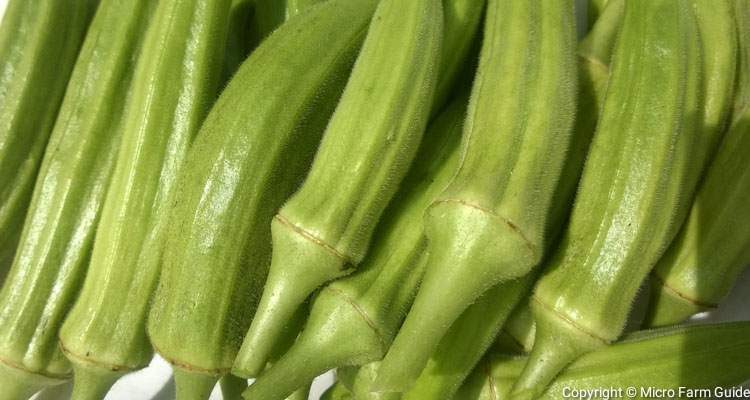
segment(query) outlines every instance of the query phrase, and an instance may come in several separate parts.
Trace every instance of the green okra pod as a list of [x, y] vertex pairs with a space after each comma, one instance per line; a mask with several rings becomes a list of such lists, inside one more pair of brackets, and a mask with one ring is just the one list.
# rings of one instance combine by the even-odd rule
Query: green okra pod
[[[441, 341], [412, 388], [404, 394], [403, 399], [451, 399], [462, 383], [490, 346], [513, 309], [521, 299], [525, 299], [537, 274], [530, 274], [518, 280], [498, 285], [483, 295], [476, 303], [471, 305], [451, 327]], [[567, 157], [555, 201], [556, 206], [551, 215], [549, 233], [553, 238], [558, 235], [568, 215], [599, 112], [600, 105], [609, 75], [607, 67], [623, 11], [623, 0], [613, 0], [590, 33], [579, 45], [578, 54], [579, 77], [578, 110], [572, 140], [572, 145]]]
[[402, 189], [394, 198], [377, 230], [371, 248], [356, 274], [334, 282], [322, 289], [313, 302], [308, 322], [296, 342], [287, 353], [252, 385], [248, 393], [260, 399], [281, 399], [293, 390], [329, 369], [350, 365], [356, 366], [380, 360], [385, 353], [403, 318], [403, 310], [408, 308], [422, 274], [425, 259], [424, 250], [426, 246], [421, 223], [425, 209], [441, 192], [453, 176], [459, 157], [459, 146], [466, 105], [466, 95], [456, 100], [432, 123], [413, 165], [403, 182]]
[[288, 318], [309, 295], [323, 283], [351, 272], [364, 258], [377, 221], [401, 182], [417, 149], [428, 118], [433, 99], [443, 28], [442, 3], [438, 0], [420, 0], [410, 1], [384, 0], [379, 3], [363, 46], [341, 100], [332, 117], [306, 180], [297, 192], [282, 208], [272, 222], [273, 253], [269, 274], [259, 306], [234, 366], [234, 373], [241, 376], [255, 376], [263, 369], [276, 336]]
[[402, 328], [381, 365], [375, 391], [403, 391], [414, 381], [448, 328], [467, 307], [484, 292], [499, 282], [525, 275], [540, 261], [545, 244], [545, 234], [568, 147], [576, 98], [575, 32], [572, 2], [564, 0], [545, 2], [511, 2], [492, 0], [488, 2], [483, 46], [464, 133], [462, 159], [455, 178], [441, 196], [427, 210], [424, 221], [430, 256], [419, 292]]
[[159, 275], [168, 211], [178, 187], [177, 178], [188, 148], [215, 98], [222, 65], [230, 0], [165, 0], [159, 2], [145, 38], [143, 50], [136, 65], [133, 90], [125, 109], [122, 142], [97, 231], [88, 271], [78, 299], [68, 314], [60, 331], [60, 346], [73, 364], [75, 375], [73, 399], [95, 399], [104, 397], [110, 386], [121, 375], [148, 365], [154, 353], [146, 335], [145, 326], [152, 295]]
[[[208, 392], [219, 377], [229, 373], [255, 310], [267, 271], [271, 250], [271, 220], [278, 210], [304, 179], [326, 125], [336, 106], [362, 43], [377, 2], [373, 0], [331, 0], [293, 18], [268, 37], [241, 66], [208, 116], [188, 156], [185, 170], [179, 178], [177, 201], [170, 217], [168, 236], [163, 259], [163, 269], [148, 324], [149, 336], [158, 353], [170, 362], [179, 376], [202, 380]], [[300, 329], [289, 317], [285, 322], [293, 341]], [[283, 330], [276, 337], [271, 353], [281, 346]]]
[[354, 398], [352, 393], [340, 382], [335, 382], [333, 386], [332, 386], [321, 396], [320, 400], [353, 400]]
[[[693, 202], [687, 219], [680, 232], [652, 272], [651, 281], [652, 298], [647, 317], [646, 324], [650, 326], [666, 325], [681, 322], [696, 313], [716, 308], [721, 300], [728, 294], [738, 276], [750, 261], [750, 227], [745, 221], [750, 210], [746, 201], [750, 193], [750, 174], [745, 155], [750, 148], [750, 113], [746, 107], [741, 113], [735, 112], [734, 120], [707, 172]], [[721, 18], [725, 25], [711, 24], [712, 29], [732, 28], [723, 18], [732, 18], [727, 9], [722, 9], [723, 2], [698, 2], [703, 7], [710, 7], [714, 11], [703, 10], [706, 22]], [[740, 34], [740, 58], [738, 76], [742, 77], [750, 73], [750, 38]], [[738, 2], [736, 12], [739, 31], [750, 31], [750, 9]], [[719, 39], [725, 37], [717, 35], [712, 47], [716, 55], [722, 47]], [[722, 79], [718, 70], [713, 79]], [[738, 94], [744, 93], [744, 88], [740, 88]]]
[[89, 23], [97, 4], [98, 0], [83, 0], [70, 4], [56, 0], [13, 0], [8, 2], [0, 27], [0, 284], [7, 272], [5, 268], [15, 252], [45, 148], [54, 125], [66, 87]]
[[98, 7], [77, 60], [46, 150], [16, 255], [9, 275], [0, 295], [0, 382], [0, 398], [26, 398], [39, 388], [70, 378], [71, 366], [58, 348], [58, 333], [65, 317], [76, 298], [86, 271], [95, 234], [121, 139], [122, 115], [133, 77], [133, 64], [142, 44], [143, 34], [152, 9], [149, 1], [127, 1], [105, 0]]
[[579, 356], [616, 340], [622, 332], [633, 300], [643, 280], [674, 236], [687, 204], [685, 197], [691, 197], [697, 174], [691, 159], [703, 133], [699, 112], [703, 92], [697, 26], [687, 3], [664, 0], [648, 1], [626, 1], [624, 19], [613, 56], [612, 67], [602, 112], [584, 170], [570, 221], [562, 240], [535, 289], [531, 304], [536, 324], [535, 344], [526, 368], [514, 387], [512, 399], [528, 399], [537, 397], [564, 367]]
[[[637, 399], [665, 397], [667, 393], [655, 390], [672, 390], [681, 397], [700, 398], [733, 398], [731, 388], [744, 382], [750, 377], [750, 322], [734, 322], [714, 325], [704, 325], [639, 332], [612, 346], [585, 355], [564, 370], [538, 399], [559, 399], [574, 396], [573, 391], [592, 394], [594, 398], [632, 398]], [[521, 372], [527, 359], [523, 357], [510, 357], [502, 354], [492, 353], [487, 356], [483, 365], [478, 366], [470, 378], [457, 395], [456, 399], [474, 400], [507, 399], [513, 384]], [[625, 392], [628, 388], [636, 388], [635, 396]], [[611, 389], [608, 396], [602, 389]]]

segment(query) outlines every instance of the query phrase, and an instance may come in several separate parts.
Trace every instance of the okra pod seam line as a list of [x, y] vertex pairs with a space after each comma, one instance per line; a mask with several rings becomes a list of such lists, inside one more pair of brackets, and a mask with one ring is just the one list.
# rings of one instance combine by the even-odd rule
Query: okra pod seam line
[[477, 210], [488, 215], [488, 216], [496, 218], [500, 220], [510, 228], [512, 232], [516, 233], [523, 241], [531, 254], [532, 258], [536, 257], [538, 252], [535, 245], [526, 236], [519, 226], [509, 219], [491, 210], [461, 199], [454, 199], [448, 198], [438, 200], [432, 203], [428, 209], [432, 208], [440, 204], [447, 203], [454, 203]]
[[180, 369], [191, 372], [195, 372], [207, 375], [217, 376], [218, 377], [229, 374], [231, 372], [231, 368], [218, 368], [212, 369], [199, 367], [165, 356], [166, 353], [160, 351], [157, 347], [152, 345], [156, 353], [157, 353], [163, 358], [171, 365]]
[[343, 269], [347, 269], [352, 262], [349, 258], [340, 252], [334, 247], [303, 228], [298, 226], [279, 213], [274, 218], [281, 223], [291, 228], [295, 232], [307, 240], [320, 247], [324, 250], [343, 261]]
[[360, 307], [355, 301], [344, 292], [334, 286], [328, 286], [327, 289], [338, 295], [348, 304], [361, 316], [363, 320], [374, 332], [383, 349], [387, 349], [389, 347], [384, 339], [384, 335], [379, 331], [376, 325], [372, 320], [367, 314], [365, 310]]
[[531, 297], [532, 301], [539, 305], [543, 308], [551, 313], [556, 317], [566, 322], [570, 326], [576, 330], [596, 340], [601, 342], [605, 345], [608, 345], [612, 342], [594, 333], [589, 331], [574, 321], [570, 319], [564, 314], [559, 312], [554, 308], [549, 306], [538, 298], [537, 298], [536, 294]]
[[668, 290], [671, 293], [675, 295], [689, 303], [696, 306], [705, 308], [712, 309], [718, 308], [719, 305], [715, 303], [702, 302], [687, 295], [674, 288], [663, 278], [654, 270], [651, 275], [652, 279], [656, 279], [663, 288]]
[[46, 372], [38, 371], [32, 371], [28, 369], [22, 365], [0, 358], [0, 363], [10, 368], [26, 373], [52, 379], [66, 380], [71, 378], [73, 374], [53, 374]]
[[79, 355], [72, 352], [66, 348], [62, 340], [59, 341], [59, 346], [61, 350], [68, 359], [80, 361], [85, 364], [97, 367], [108, 370], [113, 372], [126, 371], [131, 371], [139, 368], [137, 367], [135, 368], [123, 365], [114, 364], [106, 363], [100, 361], [96, 361], [85, 356]]

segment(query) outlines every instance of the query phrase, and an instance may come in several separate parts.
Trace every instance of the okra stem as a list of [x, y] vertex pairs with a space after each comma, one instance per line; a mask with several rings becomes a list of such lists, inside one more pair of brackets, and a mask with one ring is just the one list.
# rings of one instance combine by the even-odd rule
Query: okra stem
[[195, 372], [180, 368], [173, 368], [176, 388], [176, 398], [183, 400], [203, 400], [208, 399], [219, 378], [218, 376], [206, 374], [199, 372]]
[[120, 371], [112, 371], [97, 365], [89, 364], [84, 362], [82, 363], [74, 363], [74, 370], [75, 382], [71, 398], [75, 400], [100, 400], [104, 399], [111, 386], [124, 374]]

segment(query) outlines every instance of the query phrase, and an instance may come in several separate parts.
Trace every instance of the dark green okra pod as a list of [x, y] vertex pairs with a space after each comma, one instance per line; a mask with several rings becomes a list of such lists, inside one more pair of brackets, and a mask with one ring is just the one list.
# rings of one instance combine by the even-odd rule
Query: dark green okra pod
[[[301, 183], [307, 171], [326, 125], [341, 95], [377, 3], [373, 0], [332, 0], [291, 19], [267, 38], [240, 68], [208, 116], [188, 156], [185, 169], [179, 179], [178, 199], [171, 215], [162, 273], [148, 324], [149, 336], [157, 351], [173, 365], [178, 377], [202, 379], [208, 392], [218, 378], [229, 373], [252, 317], [266, 276], [271, 250], [271, 221], [283, 203]], [[287, 320], [283, 322], [297, 334], [298, 328]]]
[[536, 326], [535, 344], [528, 364], [515, 386], [512, 399], [536, 398], [564, 367], [581, 355], [616, 340], [623, 330], [632, 302], [641, 283], [674, 236], [679, 216], [686, 207], [685, 197], [691, 194], [695, 170], [690, 164], [698, 135], [702, 134], [697, 116], [702, 92], [697, 26], [686, 3], [667, 0], [635, 0], [626, 2], [624, 19], [613, 57], [613, 64], [602, 112], [584, 170], [570, 222], [560, 245], [536, 287], [532, 302]]
[[[750, 324], [746, 321], [712, 325], [704, 325], [639, 332], [628, 336], [622, 342], [583, 356], [563, 371], [538, 399], [551, 400], [571, 397], [573, 390], [590, 392], [611, 388], [622, 391], [610, 393], [610, 398], [633, 398], [637, 399], [665, 397], [654, 392], [648, 393], [649, 389], [670, 389], [677, 392], [683, 387], [680, 397], [701, 398], [734, 398], [728, 389], [746, 381], [750, 375]], [[477, 400], [506, 399], [514, 382], [521, 372], [527, 359], [492, 353], [477, 368], [455, 398], [463, 400]], [[636, 388], [636, 396], [626, 395], [626, 388]], [[607, 396], [601, 392], [593, 398], [602, 398]], [[696, 389], [701, 391], [685, 392]]]
[[0, 284], [6, 272], [5, 268], [14, 254], [47, 142], [51, 134], [66, 87], [89, 23], [98, 1], [94, 0], [80, 0], [71, 4], [57, 0], [12, 0], [8, 3], [0, 25]]
[[121, 136], [122, 115], [133, 77], [134, 60], [140, 49], [152, 8], [149, 1], [103, 0], [97, 10], [79, 55], [45, 153], [15, 259], [0, 296], [0, 388], [0, 398], [24, 398], [40, 388], [70, 378], [71, 366], [58, 349], [58, 333], [64, 319], [76, 297], [85, 274], [106, 191], [109, 186]]
[[575, 35], [572, 1], [560, 0], [545, 2], [511, 2], [492, 0], [488, 2], [483, 48], [464, 132], [462, 160], [455, 178], [442, 195], [428, 209], [424, 222], [430, 255], [423, 282], [404, 325], [381, 365], [376, 391], [403, 391], [415, 380], [445, 332], [464, 310], [484, 292], [499, 282], [525, 275], [539, 262], [546, 244], [544, 239], [569, 142], [576, 98]]
[[[681, 322], [696, 313], [715, 308], [729, 292], [738, 276], [750, 261], [750, 224], [746, 223], [750, 210], [747, 199], [750, 198], [750, 167], [747, 162], [746, 154], [750, 149], [750, 113], [746, 107], [735, 111], [734, 120], [708, 170], [694, 201], [687, 220], [673, 243], [651, 273], [652, 298], [646, 324], [652, 326], [666, 325]], [[736, 17], [740, 34], [740, 59], [738, 73], [740, 77], [750, 75], [750, 8], [746, 3], [736, 2]], [[706, 17], [718, 18], [728, 11], [719, 7], [721, 2], [700, 2], [714, 11], [704, 10]], [[714, 29], [728, 29], [733, 24], [711, 24]], [[721, 48], [717, 38], [713, 48]], [[740, 78], [741, 83], [748, 84], [747, 80]], [[740, 88], [738, 94], [742, 94], [746, 89]], [[716, 74], [715, 79], [722, 78]]]
[[260, 399], [279, 399], [301, 385], [329, 369], [350, 365], [361, 365], [379, 360], [383, 357], [403, 318], [403, 312], [410, 304], [424, 268], [426, 246], [421, 223], [425, 209], [440, 194], [452, 177], [458, 162], [462, 123], [465, 115], [466, 98], [458, 98], [432, 123], [413, 165], [403, 183], [403, 188], [394, 198], [376, 232], [370, 251], [355, 275], [334, 282], [322, 289], [314, 301], [308, 322], [295, 344], [271, 369], [263, 373], [248, 391]]
[[97, 230], [89, 267], [80, 295], [60, 330], [60, 346], [73, 364], [75, 375], [73, 399], [101, 399], [120, 375], [148, 365], [154, 353], [144, 330], [152, 295], [159, 276], [168, 211], [178, 186], [176, 181], [188, 148], [215, 99], [222, 65], [230, 0], [164, 0], [159, 2], [145, 38], [143, 50], [137, 62], [132, 93], [125, 110], [122, 143]]
[[341, 100], [332, 117], [309, 174], [299, 191], [284, 205], [272, 223], [273, 252], [269, 274], [259, 306], [232, 371], [241, 376], [255, 376], [263, 369], [274, 341], [285, 322], [308, 296], [323, 283], [351, 272], [365, 256], [375, 225], [402, 180], [417, 149], [429, 115], [437, 74], [443, 23], [442, 5], [439, 0], [417, 0], [406, 2], [395, 0], [384, 0], [379, 3], [363, 46]]

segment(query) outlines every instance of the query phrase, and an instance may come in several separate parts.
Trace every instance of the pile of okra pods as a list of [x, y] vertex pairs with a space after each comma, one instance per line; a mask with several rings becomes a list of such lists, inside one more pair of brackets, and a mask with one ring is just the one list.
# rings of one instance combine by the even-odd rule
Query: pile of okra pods
[[662, 398], [750, 398], [750, 390], [737, 386], [750, 379], [750, 322], [681, 324], [694, 315], [717, 308], [750, 262], [750, 0], [8, 0], [0, 32], [0, 400], [52, 399], [101, 400], [124, 375], [145, 368], [157, 353], [172, 366], [177, 400], [207, 400], [218, 383], [225, 400], [307, 400], [313, 378], [334, 369], [336, 381], [322, 400], [486, 400]]

